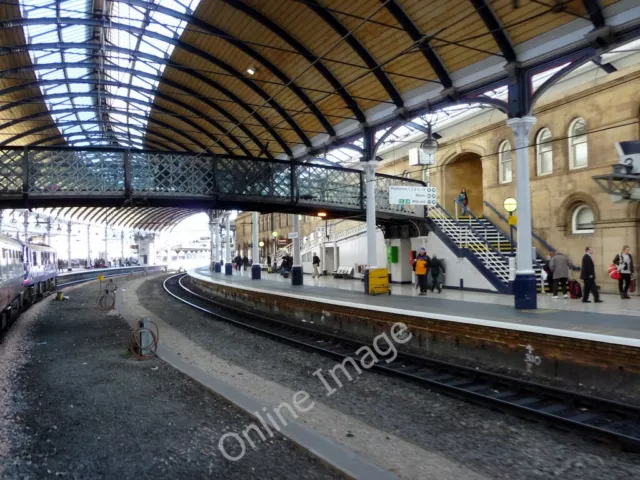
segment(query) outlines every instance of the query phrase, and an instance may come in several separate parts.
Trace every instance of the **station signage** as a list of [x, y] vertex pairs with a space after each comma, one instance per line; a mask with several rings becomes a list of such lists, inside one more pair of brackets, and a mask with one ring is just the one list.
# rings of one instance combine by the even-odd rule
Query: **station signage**
[[437, 203], [437, 192], [436, 187], [428, 186], [430, 187], [396, 186], [389, 186], [389, 203], [392, 205], [416, 205], [435, 206]]
[[299, 238], [299, 233], [297, 232], [289, 232], [288, 234], [288, 238], [291, 239], [295, 239]]

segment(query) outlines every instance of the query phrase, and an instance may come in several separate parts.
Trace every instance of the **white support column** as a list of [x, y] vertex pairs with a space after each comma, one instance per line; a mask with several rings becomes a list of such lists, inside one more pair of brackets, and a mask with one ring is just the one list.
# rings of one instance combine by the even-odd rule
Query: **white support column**
[[261, 273], [259, 244], [259, 212], [252, 212], [252, 256], [253, 264], [251, 268], [252, 275], [252, 279], [257, 279], [258, 281], [261, 277]]
[[105, 247], [105, 264], [109, 263], [108, 262], [108, 226], [106, 223], [105, 228], [105, 237], [104, 241]]
[[69, 272], [70, 271], [72, 267], [71, 266], [71, 245], [72, 223], [68, 221], [68, 226], [67, 231], [68, 235], [67, 244], [67, 248], [68, 252], [67, 253], [68, 267], [67, 267]]
[[333, 246], [334, 244], [333, 251], [333, 270], [334, 274], [338, 270], [339, 266], [338, 258], [339, 252], [338, 245], [336, 241], [334, 241]]
[[0, 236], [2, 233], [3, 215], [3, 211], [1, 209], [0, 211]]
[[231, 246], [231, 233], [230, 220], [231, 212], [227, 212], [225, 216], [225, 262], [224, 269], [225, 275], [232, 275], [233, 273], [232, 257]]
[[297, 214], [293, 214], [293, 232], [294, 234], [292, 250], [293, 262], [291, 276], [292, 285], [303, 285], [303, 270], [301, 262], [300, 239], [300, 216]]
[[376, 267], [376, 212], [375, 189], [375, 174], [378, 162], [376, 161], [369, 161], [362, 164], [365, 175], [366, 209], [367, 239], [367, 260], [368, 268]]
[[90, 230], [90, 225], [87, 225], [87, 268], [92, 266], [91, 252], [90, 239], [91, 241]]
[[220, 239], [220, 219], [215, 217], [213, 221], [214, 223], [214, 238], [215, 252], [215, 256], [214, 260], [216, 264], [220, 264], [220, 259], [221, 253], [220, 255], [221, 247], [220, 249], [221, 244]]
[[210, 241], [210, 270], [213, 271], [216, 260], [215, 257], [216, 253], [215, 252], [215, 246], [214, 244], [215, 240], [214, 235], [215, 237], [215, 226], [213, 214], [211, 210], [209, 213], [209, 219]]
[[124, 249], [124, 232], [122, 229], [121, 234], [121, 260], [124, 267], [125, 260]]
[[320, 274], [324, 276], [327, 269], [326, 266], [326, 223], [325, 226], [320, 229], [321, 238], [320, 241], [320, 259], [321, 263]]
[[536, 121], [535, 117], [528, 116], [526, 117], [508, 119], [507, 124], [513, 131], [515, 139], [516, 169], [516, 192], [518, 225], [517, 236], [517, 255], [516, 276], [513, 287], [515, 299], [515, 307], [519, 309], [537, 309], [537, 293], [535, 273], [533, 267], [532, 217], [531, 206], [529, 164], [529, 134]]

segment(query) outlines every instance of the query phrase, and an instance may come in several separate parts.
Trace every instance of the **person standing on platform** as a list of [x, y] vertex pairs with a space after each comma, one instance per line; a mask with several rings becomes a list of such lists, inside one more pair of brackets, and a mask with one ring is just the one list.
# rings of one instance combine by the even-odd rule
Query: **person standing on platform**
[[444, 280], [444, 274], [445, 272], [444, 265], [440, 259], [434, 254], [430, 261], [428, 266], [430, 274], [432, 278], [431, 291], [432, 293], [437, 287], [438, 293], [442, 293], [442, 291]]
[[270, 255], [267, 255], [267, 259], [266, 263], [268, 267], [271, 267], [271, 260], [272, 260]]
[[248, 267], [249, 263], [249, 260], [247, 256], [245, 255], [242, 260], [243, 261], [243, 265], [244, 271], [246, 271]]
[[631, 299], [628, 295], [629, 288], [631, 283], [631, 279], [634, 272], [634, 267], [632, 255], [630, 253], [630, 246], [624, 246], [621, 253], [616, 255], [613, 262], [616, 265], [621, 276], [619, 280], [619, 289], [622, 299]]
[[427, 292], [427, 278], [429, 267], [429, 262], [430, 260], [426, 253], [426, 250], [423, 246], [419, 251], [419, 252], [414, 262], [413, 268], [417, 278], [417, 282], [419, 286], [420, 290], [419, 296], [425, 296]]
[[548, 278], [546, 278], [550, 294], [553, 294], [554, 290], [554, 275], [550, 267], [550, 262], [553, 257], [555, 253], [555, 250], [553, 250], [548, 253], [547, 258], [543, 267], [544, 270]]
[[462, 188], [461, 191], [458, 196], [458, 202], [462, 204], [463, 206], [463, 214], [466, 214], [468, 205], [469, 203], [466, 188]]
[[312, 278], [319, 278], [320, 276], [319, 270], [321, 261], [320, 260], [320, 259], [314, 251], [312, 261], [313, 269], [313, 273]]
[[582, 260], [581, 278], [584, 282], [583, 296], [582, 303], [590, 303], [589, 294], [593, 293], [595, 303], [604, 303], [600, 299], [596, 283], [595, 266], [592, 257], [592, 251], [590, 247], [586, 247], [584, 256]]
[[578, 270], [576, 266], [572, 264], [569, 258], [560, 251], [557, 250], [549, 262], [549, 267], [553, 280], [553, 299], [558, 299], [558, 289], [561, 284], [564, 298], [568, 298], [568, 289], [567, 289], [569, 273], [569, 269]]

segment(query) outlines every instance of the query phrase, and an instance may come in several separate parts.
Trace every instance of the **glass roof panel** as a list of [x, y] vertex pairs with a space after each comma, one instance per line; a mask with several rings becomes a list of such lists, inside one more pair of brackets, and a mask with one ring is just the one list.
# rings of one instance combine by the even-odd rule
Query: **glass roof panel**
[[[43, 94], [57, 96], [44, 98], [54, 122], [78, 122], [73, 126], [64, 128], [62, 132], [67, 142], [76, 145], [103, 145], [107, 144], [142, 147], [143, 141], [127, 137], [131, 135], [145, 136], [148, 120], [138, 117], [130, 117], [129, 112], [148, 117], [153, 101], [152, 95], [138, 91], [136, 86], [153, 91], [158, 87], [158, 80], [131, 75], [137, 71], [160, 76], [174, 48], [169, 42], [180, 37], [186, 25], [184, 21], [156, 11], [155, 6], [160, 4], [182, 14], [192, 14], [201, 0], [149, 0], [149, 8], [142, 6], [132, 6], [120, 1], [105, 2], [108, 7], [105, 25], [85, 25], [59, 19], [94, 19], [93, 0], [19, 0], [23, 17], [28, 19], [43, 18], [51, 19], [51, 23], [28, 26], [24, 28], [28, 44], [43, 47], [29, 50], [34, 65], [63, 64], [64, 68], [39, 69], [35, 71], [38, 78], [55, 82], [41, 87]], [[95, 38], [104, 45], [106, 53], [102, 59], [99, 51], [70, 44], [89, 44]], [[94, 111], [57, 113], [58, 110], [93, 107]], [[77, 93], [101, 91], [107, 94], [77, 97]], [[158, 57], [157, 61], [138, 57], [139, 52]], [[125, 102], [126, 98], [143, 100], [150, 105]], [[146, 31], [167, 37], [167, 41], [149, 36]], [[94, 63], [96, 68], [83, 68], [76, 65], [84, 63]], [[100, 79], [120, 84], [99, 86]], [[109, 48], [110, 44], [126, 50], [117, 52]], [[111, 68], [115, 66], [131, 70], [127, 71]], [[77, 80], [92, 80], [85, 83]], [[106, 122], [103, 112], [108, 114]]]

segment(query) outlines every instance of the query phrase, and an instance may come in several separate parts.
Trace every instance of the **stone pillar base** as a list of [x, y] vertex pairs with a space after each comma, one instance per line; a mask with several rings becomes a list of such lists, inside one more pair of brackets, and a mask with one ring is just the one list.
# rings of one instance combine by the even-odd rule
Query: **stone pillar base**
[[232, 275], [233, 273], [233, 264], [231, 263], [226, 263], [225, 266], [225, 275]]
[[251, 278], [254, 280], [260, 280], [261, 278], [261, 266], [258, 264], [253, 264], [251, 267]]
[[515, 299], [515, 308], [518, 309], [532, 310], [537, 308], [537, 280], [535, 274], [517, 274], [513, 283], [513, 292]]
[[221, 273], [221, 269], [222, 269], [220, 262], [216, 262], [214, 268], [214, 272], [217, 273]]
[[303, 271], [302, 266], [294, 266], [292, 267], [291, 276], [291, 282], [293, 286], [298, 286], [303, 285]]

